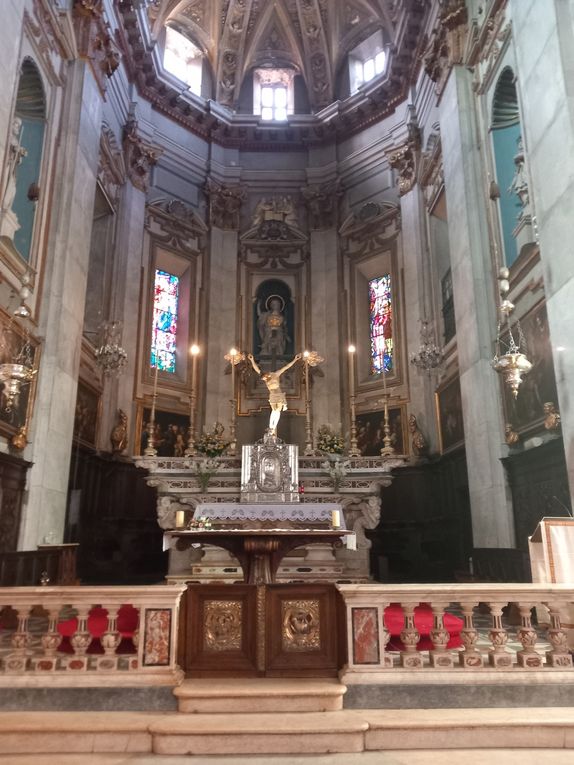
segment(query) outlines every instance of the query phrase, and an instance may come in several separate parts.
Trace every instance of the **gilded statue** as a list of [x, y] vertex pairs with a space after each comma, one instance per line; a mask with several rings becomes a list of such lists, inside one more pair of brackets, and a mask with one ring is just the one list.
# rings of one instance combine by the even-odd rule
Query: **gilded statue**
[[110, 442], [111, 440], [113, 454], [119, 454], [125, 450], [127, 446], [127, 436], [128, 426], [127, 428], [128, 419], [126, 413], [120, 409], [118, 411], [118, 422], [112, 430], [110, 437]]
[[261, 355], [268, 356], [283, 356], [286, 350], [286, 346], [289, 339], [287, 332], [286, 318], [283, 313], [284, 305], [284, 301], [278, 295], [271, 295], [266, 301], [265, 306], [267, 310], [259, 312], [257, 322], [257, 326], [261, 342], [260, 351]]
[[545, 429], [550, 431], [560, 429], [561, 417], [553, 402], [546, 402], [543, 406], [544, 416], [545, 414], [544, 425]]
[[419, 430], [416, 415], [412, 414], [409, 417], [408, 424], [409, 430], [412, 435], [411, 448], [412, 446], [412, 453], [416, 456], [425, 456], [428, 451], [428, 445], [422, 432]]
[[508, 446], [514, 446], [519, 442], [520, 438], [518, 432], [514, 431], [513, 427], [511, 423], [505, 423], [505, 441]]
[[254, 370], [260, 377], [267, 387], [269, 394], [269, 402], [271, 409], [268, 431], [271, 435], [276, 436], [278, 423], [282, 412], [287, 410], [287, 406], [286, 397], [280, 386], [280, 379], [281, 375], [294, 365], [298, 361], [303, 357], [300, 352], [288, 363], [278, 370], [269, 372], [262, 372], [251, 353], [246, 356], [251, 363]]

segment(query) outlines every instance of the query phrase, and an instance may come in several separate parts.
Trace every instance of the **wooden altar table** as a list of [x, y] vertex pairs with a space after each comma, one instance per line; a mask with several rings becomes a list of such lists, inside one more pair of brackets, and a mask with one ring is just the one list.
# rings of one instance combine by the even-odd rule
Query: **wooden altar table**
[[184, 550], [195, 544], [208, 544], [225, 549], [236, 557], [242, 565], [245, 584], [274, 584], [277, 570], [283, 557], [296, 548], [311, 544], [330, 544], [334, 546], [342, 546], [342, 538], [350, 533], [344, 529], [217, 529], [207, 530], [203, 529], [177, 530], [166, 532], [166, 536], [174, 538], [176, 549]]

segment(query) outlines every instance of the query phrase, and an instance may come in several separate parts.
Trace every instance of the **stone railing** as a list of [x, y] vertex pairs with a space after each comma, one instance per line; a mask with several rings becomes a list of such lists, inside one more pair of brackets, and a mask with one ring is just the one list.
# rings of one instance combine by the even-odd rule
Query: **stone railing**
[[181, 679], [181, 672], [177, 665], [177, 644], [179, 600], [186, 587], [179, 585], [155, 585], [143, 587], [105, 586], [99, 587], [14, 587], [0, 588], [0, 686], [16, 686], [20, 676], [27, 686], [48, 684], [53, 685], [173, 685]]
[[468, 672], [487, 677], [503, 672], [508, 677], [539, 669], [550, 683], [566, 672], [574, 683], [572, 653], [574, 631], [574, 585], [489, 584], [445, 585], [343, 585], [337, 585], [345, 603], [348, 652], [348, 662], [340, 676], [346, 684], [359, 684], [404, 682], [408, 673], [410, 683], [425, 682], [425, 677], [441, 677], [443, 682], [468, 679]]

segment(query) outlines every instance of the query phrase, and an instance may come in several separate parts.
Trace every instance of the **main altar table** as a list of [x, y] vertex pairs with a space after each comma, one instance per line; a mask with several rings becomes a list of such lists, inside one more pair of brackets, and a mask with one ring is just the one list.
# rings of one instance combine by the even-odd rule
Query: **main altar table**
[[344, 529], [243, 529], [217, 529], [209, 530], [201, 529], [177, 530], [166, 532], [166, 536], [174, 538], [176, 549], [184, 550], [193, 545], [208, 544], [224, 548], [235, 556], [242, 565], [245, 584], [269, 584], [274, 583], [277, 570], [281, 561], [286, 554], [295, 549], [310, 544], [330, 544], [334, 546], [342, 546], [342, 538], [350, 533]]

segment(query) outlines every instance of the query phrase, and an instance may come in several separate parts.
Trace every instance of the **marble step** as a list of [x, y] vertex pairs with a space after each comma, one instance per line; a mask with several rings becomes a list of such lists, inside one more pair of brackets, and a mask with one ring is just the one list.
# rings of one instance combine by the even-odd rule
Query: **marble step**
[[260, 678], [238, 679], [187, 679], [173, 691], [178, 700], [178, 710], [183, 713], [193, 713], [208, 714], [292, 712], [325, 712], [341, 710], [346, 687], [336, 680]]
[[0, 759], [13, 754], [88, 754], [101, 753], [187, 755], [263, 755], [267, 754], [302, 755], [371, 751], [479, 749], [574, 749], [574, 708], [549, 708], [346, 710], [330, 712], [247, 714], [206, 714], [111, 712], [0, 712]]
[[365, 734], [369, 725], [364, 718], [354, 712], [339, 711], [335, 712], [310, 712], [302, 714], [292, 712], [259, 714], [203, 715], [179, 715], [159, 720], [151, 726], [154, 753], [169, 755], [191, 755], [282, 754], [350, 753], [364, 751]]

